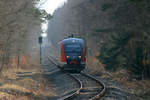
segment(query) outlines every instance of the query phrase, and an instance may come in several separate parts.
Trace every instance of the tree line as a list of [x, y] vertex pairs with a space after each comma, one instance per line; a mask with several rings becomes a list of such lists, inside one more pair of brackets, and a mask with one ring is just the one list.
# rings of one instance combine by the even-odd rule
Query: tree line
[[36, 47], [37, 45], [37, 39], [40, 34], [41, 30], [41, 23], [46, 19], [50, 17], [44, 10], [40, 10], [40, 9], [36, 7], [36, 3], [37, 5], [41, 0], [1, 0], [0, 3], [0, 68], [2, 71], [3, 66], [9, 64], [9, 61], [12, 56], [25, 55], [27, 55], [31, 53], [34, 46]]
[[[150, 55], [149, 51], [150, 49], [149, 39], [150, 31], [149, 27], [150, 25], [150, 12], [149, 14], [150, 8], [150, 1], [148, 0], [92, 0], [68, 0], [68, 2], [54, 12], [54, 18], [49, 21], [48, 34], [49, 39], [55, 47], [57, 43], [64, 38], [66, 38], [69, 34], [73, 34], [77, 37], [84, 38], [88, 43], [88, 47], [93, 49], [90, 49], [93, 55], [96, 55], [99, 60], [105, 65], [105, 69], [109, 71], [116, 71], [120, 69], [126, 69], [131, 76], [138, 79], [146, 78], [150, 78], [150, 59], [149, 61]], [[99, 52], [99, 55], [94, 54], [95, 50]]]

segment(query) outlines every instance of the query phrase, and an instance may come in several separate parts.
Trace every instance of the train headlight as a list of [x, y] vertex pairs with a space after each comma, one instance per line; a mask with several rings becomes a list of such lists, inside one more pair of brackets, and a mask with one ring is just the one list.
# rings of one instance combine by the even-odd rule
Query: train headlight
[[65, 56], [68, 58], [69, 58], [69, 56]]
[[75, 43], [75, 40], [72, 40], [73, 43]]
[[81, 58], [81, 56], [77, 56], [79, 57], [80, 60]]

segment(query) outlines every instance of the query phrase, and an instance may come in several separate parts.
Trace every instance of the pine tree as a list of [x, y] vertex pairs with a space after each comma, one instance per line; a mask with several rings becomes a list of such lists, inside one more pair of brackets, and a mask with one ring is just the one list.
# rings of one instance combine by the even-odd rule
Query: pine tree
[[110, 44], [107, 43], [103, 44], [103, 45], [100, 50], [100, 55], [97, 57], [99, 58], [101, 62], [105, 64], [105, 68], [108, 70], [115, 70], [119, 67], [124, 67], [125, 58], [124, 54], [126, 51], [126, 46], [131, 37], [131, 35], [129, 34], [126, 34], [118, 36], [112, 35], [111, 38], [111, 47], [106, 47]]

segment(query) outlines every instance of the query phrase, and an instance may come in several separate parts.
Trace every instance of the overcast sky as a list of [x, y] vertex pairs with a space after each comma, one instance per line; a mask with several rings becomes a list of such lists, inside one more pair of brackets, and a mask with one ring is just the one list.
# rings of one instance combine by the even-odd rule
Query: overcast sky
[[53, 14], [54, 11], [59, 7], [64, 4], [64, 2], [68, 1], [66, 0], [46, 0], [46, 2], [42, 5], [42, 9], [45, 9], [48, 13]]
[[[56, 9], [64, 4], [67, 0], [42, 0], [47, 2], [44, 2], [44, 5], [42, 2], [42, 6], [40, 6], [41, 9], [45, 9], [47, 13], [52, 14], [53, 14], [53, 13]], [[49, 23], [43, 23], [42, 25], [42, 29], [45, 33], [47, 29], [47, 24]], [[45, 38], [46, 35], [47, 34], [43, 34]]]

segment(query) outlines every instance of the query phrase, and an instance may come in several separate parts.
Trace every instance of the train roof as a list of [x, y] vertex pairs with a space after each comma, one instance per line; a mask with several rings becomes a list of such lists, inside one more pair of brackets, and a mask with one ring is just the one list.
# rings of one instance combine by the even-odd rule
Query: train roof
[[69, 43], [73, 41], [80, 43], [82, 43], [83, 45], [84, 41], [84, 40], [80, 38], [66, 38], [68, 39], [64, 39], [63, 42], [64, 43]]

